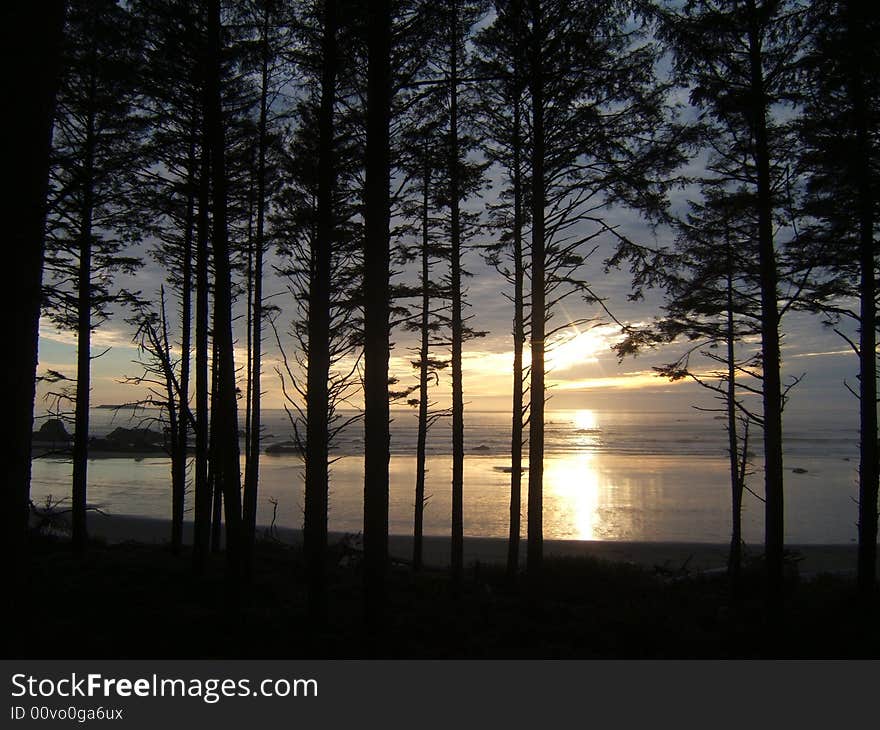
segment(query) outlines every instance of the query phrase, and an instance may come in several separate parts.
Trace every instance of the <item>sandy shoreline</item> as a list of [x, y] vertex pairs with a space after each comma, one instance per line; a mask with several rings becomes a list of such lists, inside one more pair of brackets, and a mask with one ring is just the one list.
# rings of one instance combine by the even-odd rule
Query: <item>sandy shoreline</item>
[[[545, 540], [545, 554], [565, 556], [591, 556], [610, 561], [631, 563], [648, 567], [662, 566], [673, 572], [685, 566], [689, 572], [723, 568], [726, 564], [728, 545], [712, 543]], [[169, 540], [170, 522], [166, 520], [132, 516], [91, 514], [89, 518], [89, 533], [112, 543], [131, 541], [150, 543], [163, 543]], [[801, 574], [852, 572], [856, 566], [856, 545], [787, 545], [786, 548], [803, 556], [799, 566]], [[499, 538], [464, 537], [465, 563], [503, 563], [506, 559], [507, 541]], [[424, 541], [424, 555], [426, 564], [440, 566], [449, 564], [449, 538], [442, 536], [425, 536]], [[406, 559], [411, 555], [412, 537], [403, 535], [390, 535], [389, 548], [394, 557]], [[294, 543], [301, 540], [301, 531], [288, 528], [278, 528], [277, 535], [282, 541]], [[184, 542], [191, 541], [192, 523], [187, 521], [184, 526]], [[330, 543], [343, 539], [345, 534], [330, 532]], [[760, 552], [760, 546], [753, 546], [754, 553]]]

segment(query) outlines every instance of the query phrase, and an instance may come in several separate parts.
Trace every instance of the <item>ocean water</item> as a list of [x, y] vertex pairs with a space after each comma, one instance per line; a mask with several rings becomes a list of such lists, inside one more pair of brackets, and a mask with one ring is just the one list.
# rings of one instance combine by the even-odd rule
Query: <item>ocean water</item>
[[[674, 411], [607, 411], [595, 410], [547, 411], [544, 466], [544, 535], [549, 539], [727, 542], [730, 532], [730, 493], [724, 422], [711, 414], [686, 408]], [[856, 540], [858, 432], [853, 412], [788, 414], [785, 424], [786, 540], [791, 543], [848, 544]], [[510, 466], [510, 417], [509, 413], [466, 411], [465, 421], [464, 531], [471, 536], [506, 537], [508, 531]], [[89, 460], [89, 502], [110, 513], [165, 518], [170, 517], [170, 459], [115, 457]], [[356, 422], [340, 433], [334, 452], [330, 489], [330, 530], [357, 533], [362, 529], [362, 427]], [[258, 523], [297, 528], [302, 526], [303, 468], [297, 454], [261, 456]], [[391, 429], [390, 531], [396, 534], [411, 534], [414, 504], [416, 417], [411, 411], [394, 411]], [[451, 441], [449, 420], [438, 422], [428, 435], [425, 534], [448, 535], [451, 522]], [[34, 501], [68, 498], [71, 466], [67, 459], [37, 458], [33, 464], [32, 493]], [[747, 543], [758, 545], [763, 539], [763, 505], [758, 496], [746, 493], [744, 505], [744, 537]], [[92, 414], [92, 435], [103, 436], [116, 427], [137, 425], [144, 415], [97, 409]], [[290, 440], [293, 433], [284, 410], [266, 410], [263, 415], [265, 446]], [[753, 456], [748, 486], [759, 496], [763, 491], [759, 432], [754, 428], [751, 437]], [[523, 475], [523, 529], [525, 533], [527, 474]], [[187, 495], [187, 509], [191, 508], [191, 489]]]

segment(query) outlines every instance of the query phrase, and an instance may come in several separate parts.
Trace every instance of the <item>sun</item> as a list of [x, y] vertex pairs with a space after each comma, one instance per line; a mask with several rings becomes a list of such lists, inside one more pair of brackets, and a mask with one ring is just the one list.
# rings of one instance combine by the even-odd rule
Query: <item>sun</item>
[[597, 363], [597, 354], [609, 351], [611, 344], [608, 328], [596, 328], [586, 331], [581, 331], [574, 327], [554, 337], [552, 341], [548, 342], [546, 354], [546, 368], [557, 373], [585, 363]]
[[597, 429], [597, 421], [596, 412], [590, 409], [579, 409], [574, 414], [572, 420], [577, 429], [587, 431]]

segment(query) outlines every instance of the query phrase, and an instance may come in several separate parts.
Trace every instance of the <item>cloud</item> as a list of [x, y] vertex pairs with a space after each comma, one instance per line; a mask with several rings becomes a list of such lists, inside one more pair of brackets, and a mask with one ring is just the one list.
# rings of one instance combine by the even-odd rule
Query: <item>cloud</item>
[[852, 349], [843, 349], [839, 350], [814, 352], [802, 352], [789, 355], [789, 359], [822, 357], [843, 355], [852, 356], [854, 355]]
[[668, 380], [663, 380], [653, 371], [634, 371], [611, 376], [598, 377], [575, 380], [558, 381], [554, 382], [555, 388], [562, 391], [587, 391], [599, 389], [623, 389], [627, 390], [671, 386]]
[[[132, 336], [130, 330], [121, 328], [113, 322], [103, 324], [93, 331], [91, 335], [91, 342], [93, 350], [97, 348], [116, 347], [136, 348], [132, 341]], [[77, 332], [70, 330], [58, 329], [43, 317], [40, 322], [40, 339], [42, 343], [47, 341], [62, 345], [67, 345], [75, 348], [77, 344]]]

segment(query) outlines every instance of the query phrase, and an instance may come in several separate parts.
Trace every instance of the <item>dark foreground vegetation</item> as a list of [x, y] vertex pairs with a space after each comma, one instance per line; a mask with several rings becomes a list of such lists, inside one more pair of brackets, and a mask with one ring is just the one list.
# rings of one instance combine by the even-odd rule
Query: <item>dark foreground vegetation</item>
[[466, 570], [458, 598], [453, 597], [447, 572], [396, 565], [389, 571], [387, 621], [382, 631], [368, 632], [363, 619], [363, 577], [358, 553], [345, 543], [333, 546], [328, 584], [330, 613], [325, 629], [315, 628], [307, 619], [306, 564], [300, 549], [268, 540], [258, 540], [253, 582], [231, 604], [222, 556], [214, 555], [204, 576], [194, 581], [188, 561], [172, 555], [169, 547], [134, 543], [111, 545], [94, 542], [84, 558], [74, 557], [65, 541], [41, 537], [32, 544], [28, 605], [22, 605], [28, 628], [15, 636], [6, 656], [37, 658], [72, 656], [103, 658], [530, 658], [868, 658], [880, 654], [880, 626], [868, 619], [859, 623], [854, 579], [828, 575], [799, 580], [790, 572], [784, 593], [786, 622], [772, 632], [766, 624], [760, 567], [747, 570], [738, 601], [732, 598], [725, 575], [699, 576], [583, 558], [545, 558], [545, 596], [539, 608], [530, 606], [525, 589], [508, 585], [503, 566], [472, 565]]

